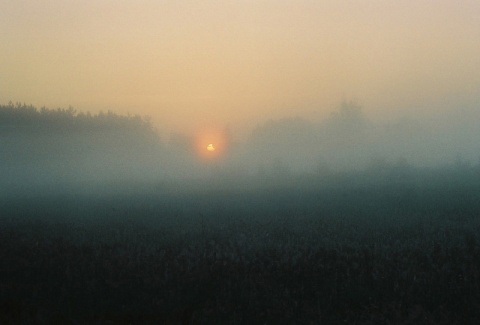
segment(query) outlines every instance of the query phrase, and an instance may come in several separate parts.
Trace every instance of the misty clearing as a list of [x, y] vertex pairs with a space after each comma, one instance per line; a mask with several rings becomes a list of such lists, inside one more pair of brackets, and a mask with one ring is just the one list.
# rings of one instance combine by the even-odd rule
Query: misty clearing
[[317, 123], [299, 117], [266, 121], [256, 126], [249, 135], [240, 140], [228, 130], [201, 138], [176, 133], [163, 140], [148, 118], [107, 113], [94, 114], [78, 112], [74, 108], [53, 110], [12, 103], [0, 106], [0, 324], [331, 324], [414, 323], [439, 324], [471, 324], [480, 317], [480, 140], [479, 124], [460, 117], [444, 124], [412, 119], [373, 123], [355, 102], [343, 102], [329, 117]]

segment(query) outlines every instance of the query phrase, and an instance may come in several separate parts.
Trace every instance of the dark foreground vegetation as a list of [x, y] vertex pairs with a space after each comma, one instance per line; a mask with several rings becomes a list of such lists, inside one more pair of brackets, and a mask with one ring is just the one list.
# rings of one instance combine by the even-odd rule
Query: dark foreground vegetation
[[476, 171], [467, 178], [445, 171], [443, 181], [416, 183], [394, 182], [371, 184], [348, 178], [317, 187], [284, 187], [218, 190], [197, 184], [203, 190], [164, 190], [162, 186], [138, 187], [109, 195], [91, 193], [36, 195], [1, 199], [0, 256], [0, 324], [339, 324], [474, 324], [480, 317], [480, 188]]

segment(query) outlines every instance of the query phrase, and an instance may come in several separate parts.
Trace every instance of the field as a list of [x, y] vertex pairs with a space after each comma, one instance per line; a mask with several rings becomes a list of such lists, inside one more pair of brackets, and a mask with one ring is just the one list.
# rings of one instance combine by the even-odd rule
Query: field
[[480, 318], [480, 174], [477, 169], [418, 171], [402, 178], [375, 178], [370, 175], [340, 175], [317, 179], [308, 178], [253, 186], [195, 182], [184, 184], [117, 184], [106, 186], [101, 190], [35, 191], [6, 195], [0, 200], [0, 324], [374, 324], [472, 324]]

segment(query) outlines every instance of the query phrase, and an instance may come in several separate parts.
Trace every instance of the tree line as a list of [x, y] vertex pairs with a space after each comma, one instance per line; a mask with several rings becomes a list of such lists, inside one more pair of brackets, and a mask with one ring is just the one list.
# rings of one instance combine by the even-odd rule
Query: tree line
[[35, 106], [10, 102], [6, 105], [0, 105], [0, 129], [2, 134], [19, 132], [32, 131], [41, 132], [46, 134], [56, 132], [66, 133], [77, 132], [105, 131], [112, 130], [133, 132], [148, 137], [157, 137], [155, 130], [147, 117], [142, 117], [138, 115], [119, 115], [110, 111], [106, 113], [102, 112], [95, 114], [88, 112], [78, 112], [73, 107], [65, 108], [50, 109], [45, 107], [38, 109]]

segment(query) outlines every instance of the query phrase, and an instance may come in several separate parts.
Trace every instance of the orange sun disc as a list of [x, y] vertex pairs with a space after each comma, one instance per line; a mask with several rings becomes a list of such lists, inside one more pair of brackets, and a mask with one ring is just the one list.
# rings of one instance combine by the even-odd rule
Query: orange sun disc
[[213, 144], [208, 144], [207, 149], [207, 150], [211, 152], [215, 151], [215, 148]]

